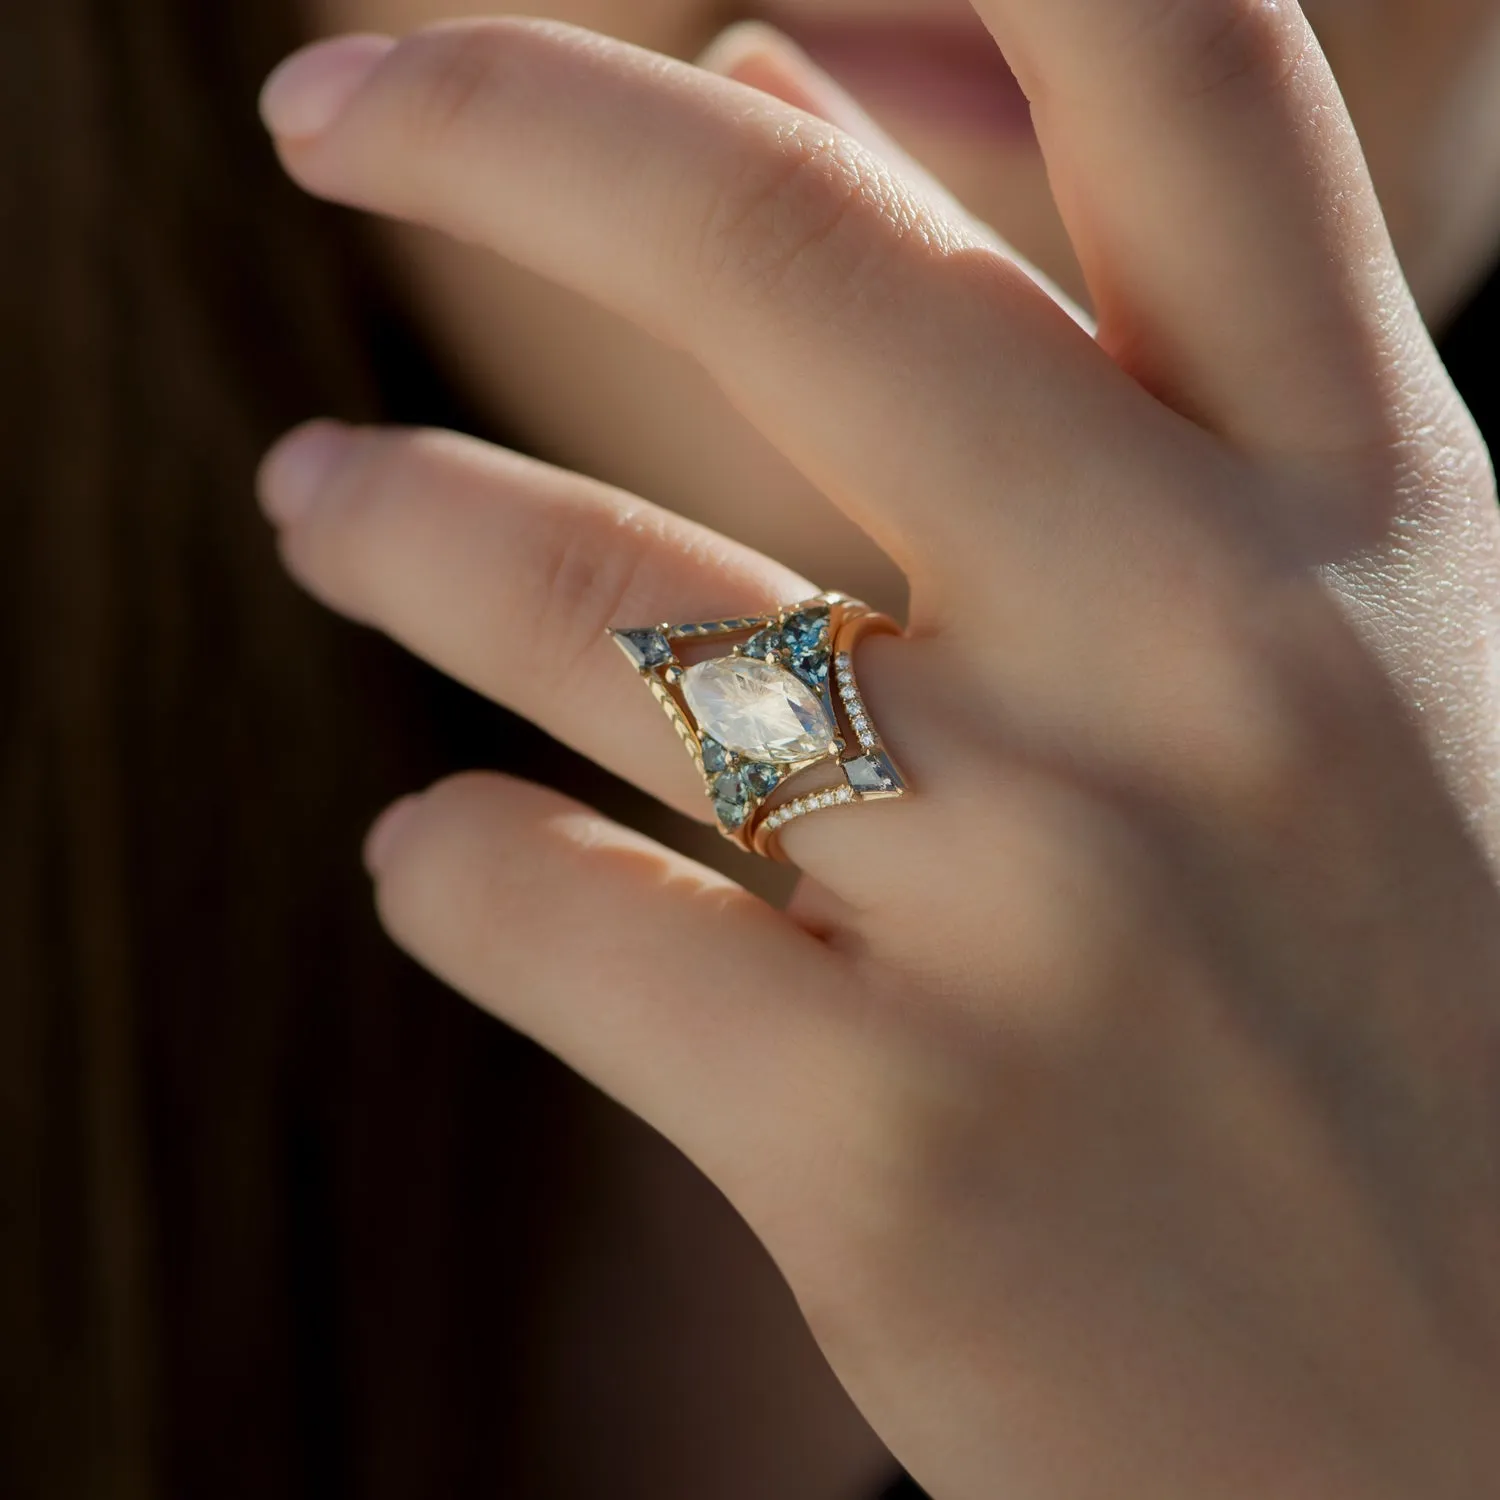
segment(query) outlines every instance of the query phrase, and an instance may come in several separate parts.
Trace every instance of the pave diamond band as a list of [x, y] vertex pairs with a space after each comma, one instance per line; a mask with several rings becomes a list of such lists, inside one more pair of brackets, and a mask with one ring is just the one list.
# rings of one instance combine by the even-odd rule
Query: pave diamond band
[[[905, 795], [907, 784], [883, 746], [854, 677], [853, 650], [867, 632], [900, 633], [895, 621], [858, 601], [831, 592], [763, 616], [608, 631], [663, 707], [701, 772], [721, 833], [744, 849], [780, 860], [779, 832], [785, 825], [814, 811]], [[821, 780], [800, 794], [793, 782], [821, 767]], [[826, 777], [836, 770], [840, 780], [830, 787]]]

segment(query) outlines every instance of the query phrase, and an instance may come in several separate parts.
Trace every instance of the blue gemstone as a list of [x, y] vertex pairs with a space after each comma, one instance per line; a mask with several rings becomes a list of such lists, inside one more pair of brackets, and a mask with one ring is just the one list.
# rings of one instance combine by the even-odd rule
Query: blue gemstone
[[863, 756], [845, 761], [843, 765], [847, 781], [858, 792], [904, 791], [904, 786], [888, 757], [878, 753], [869, 753]]
[[705, 738], [702, 742], [702, 760], [705, 770], [711, 773], [723, 772], [729, 762], [725, 748], [716, 741]]
[[762, 659], [769, 659], [782, 645], [780, 634], [774, 629], [768, 628], [758, 632], [747, 641], [742, 649], [744, 655]]
[[781, 772], [774, 766], [762, 763], [752, 763], [745, 768], [744, 778], [757, 797], [764, 797], [776, 786], [781, 778]]
[[749, 813], [750, 795], [740, 775], [735, 772], [726, 772], [715, 779], [713, 790], [713, 803], [716, 814], [722, 824], [731, 830], [738, 829], [744, 822]]
[[800, 612], [787, 618], [782, 627], [782, 636], [787, 649], [795, 659], [811, 656], [826, 648], [829, 623], [826, 611], [813, 612]]
[[653, 630], [616, 631], [616, 637], [639, 666], [649, 668], [664, 664], [672, 659], [673, 653], [669, 642], [661, 632]]

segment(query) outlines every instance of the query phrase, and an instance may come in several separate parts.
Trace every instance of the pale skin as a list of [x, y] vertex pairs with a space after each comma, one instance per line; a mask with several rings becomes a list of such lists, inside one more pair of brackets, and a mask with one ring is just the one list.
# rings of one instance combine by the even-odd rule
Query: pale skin
[[[396, 273], [479, 410], [495, 412], [498, 431], [534, 452], [657, 501], [774, 556], [803, 572], [892, 608], [904, 599], [904, 580], [877, 547], [731, 405], [698, 365], [601, 304], [516, 261], [423, 228], [386, 221]], [[1440, 321], [1474, 283], [1500, 242], [1500, 4], [1495, 0], [1318, 0], [1307, 7], [1350, 103], [1408, 276], [1426, 316]], [[955, 192], [971, 210], [1081, 302], [1088, 294], [1034, 141], [997, 139], [955, 129], [881, 101], [871, 105], [879, 124]], [[527, 12], [571, 21], [677, 57], [694, 58], [730, 20], [766, 7], [718, 0], [540, 0]], [[430, 22], [495, 12], [491, 0], [310, 0], [310, 24], [320, 32], [369, 31], [403, 34]], [[970, 11], [964, 0], [782, 0], [776, 14], [808, 17]], [[769, 68], [752, 56], [739, 61], [758, 83], [805, 88], [784, 62]], [[1108, 122], [1112, 87], [1069, 103]], [[1090, 7], [1080, 12], [1080, 46], [1098, 51]], [[1132, 187], [1140, 180], [1133, 160], [1123, 178]]]
[[[1236, 0], [988, 0], [981, 10], [1025, 82], [1099, 330], [1018, 269], [1000, 242], [849, 114], [853, 135], [793, 107], [824, 86], [772, 49], [731, 50], [715, 64], [782, 97], [564, 25], [501, 19], [325, 45], [276, 79], [265, 109], [288, 169], [311, 192], [441, 230], [568, 288], [692, 357], [769, 445], [898, 565], [910, 589], [911, 634], [861, 648], [865, 695], [919, 793], [900, 803], [811, 816], [784, 835], [804, 880], [781, 912], [718, 871], [547, 791], [491, 774], [454, 778], [391, 810], [367, 845], [383, 920], [401, 945], [655, 1126], [720, 1187], [772, 1254], [857, 1409], [936, 1497], [1475, 1497], [1500, 1469], [1500, 1187], [1494, 1054], [1500, 998], [1499, 523], [1489, 462], [1433, 351], [1322, 55], [1296, 8]], [[449, 435], [315, 427], [296, 433], [267, 459], [262, 489], [294, 574], [334, 607], [370, 622], [690, 816], [706, 815], [699, 785], [658, 710], [602, 635], [607, 624], [747, 612], [811, 593], [815, 585], [761, 552], [589, 477]]]

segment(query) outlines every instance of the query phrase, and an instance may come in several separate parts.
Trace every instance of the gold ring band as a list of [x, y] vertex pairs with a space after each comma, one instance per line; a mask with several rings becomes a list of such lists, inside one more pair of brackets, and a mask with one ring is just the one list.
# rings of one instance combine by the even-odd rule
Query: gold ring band
[[906, 795], [909, 786], [883, 744], [858, 687], [853, 658], [858, 642], [871, 633], [901, 634], [898, 622], [845, 595], [826, 593], [766, 615], [608, 631], [667, 713], [701, 774], [721, 833], [746, 851], [781, 860], [780, 831], [791, 822], [818, 811]]

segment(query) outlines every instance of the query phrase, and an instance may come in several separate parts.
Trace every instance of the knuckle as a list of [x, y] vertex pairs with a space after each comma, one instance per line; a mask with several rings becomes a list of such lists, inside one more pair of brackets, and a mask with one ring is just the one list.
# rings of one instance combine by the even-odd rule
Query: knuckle
[[[1330, 527], [1330, 542], [1318, 560], [1338, 566], [1350, 555], [1387, 544], [1414, 504], [1426, 509], [1472, 504], [1475, 523], [1493, 521], [1496, 496], [1493, 461], [1476, 420], [1455, 394], [1443, 373], [1444, 389], [1420, 391], [1403, 409], [1383, 390], [1370, 390], [1365, 404], [1366, 422], [1335, 456], [1331, 476], [1317, 475], [1325, 491], [1316, 501], [1340, 523]], [[1373, 388], [1384, 379], [1385, 371], [1371, 371], [1367, 381]]]
[[1297, 74], [1311, 44], [1311, 32], [1297, 10], [1273, 0], [1155, 0], [1139, 7], [1134, 17], [1133, 49], [1143, 57], [1160, 59], [1155, 80], [1170, 93], [1191, 101], [1213, 96], [1253, 104], [1283, 91]]
[[871, 940], [872, 956], [945, 996], [945, 1003], [925, 1011], [919, 1021], [930, 1042], [958, 1056], [984, 1060], [991, 1042], [1003, 1057], [1017, 1027], [1061, 1035], [1090, 1029], [1125, 996], [1134, 1003], [1157, 987], [1164, 955], [1178, 951], [1162, 934], [1175, 921], [1158, 849], [1133, 808], [1069, 770], [1037, 767], [1019, 774], [1014, 766], [986, 787], [1000, 813], [993, 823], [976, 817], [968, 797], [943, 815], [954, 822], [933, 842], [945, 862], [961, 847], [984, 899], [978, 923], [973, 910], [942, 902], [923, 903], [917, 938], [881, 935]]
[[[1174, 907], [1164, 884], [1159, 852], [1132, 812], [1098, 791], [1063, 785], [1044, 807], [1017, 821], [1011, 853], [1013, 868], [997, 968], [1005, 977], [1004, 990], [1012, 998], [1006, 1027], [1018, 1026], [1055, 1048], [1091, 1044], [1124, 1013], [1132, 1025], [1144, 1022], [1143, 1008], [1164, 992], [1166, 956], [1176, 954]], [[1008, 1039], [996, 1038], [1003, 1052]]]
[[1347, 795], [1350, 778], [1370, 746], [1389, 736], [1397, 708], [1389, 681], [1331, 595], [1314, 575], [1302, 575], [1271, 592], [1261, 606], [1238, 617], [1229, 627], [1223, 658], [1225, 679], [1233, 685], [1202, 758], [1202, 773], [1216, 811], [1229, 811], [1236, 823], [1254, 828], [1262, 835], [1295, 835], [1312, 818]]
[[726, 293], [737, 301], [765, 302], [811, 261], [818, 258], [819, 287], [845, 285], [860, 278], [879, 236], [870, 233], [882, 220], [889, 225], [892, 191], [873, 164], [838, 133], [797, 122], [777, 129], [770, 152], [756, 151], [747, 166], [728, 175], [728, 182], [706, 214], [696, 247], [693, 281], [711, 298]]
[[567, 692], [593, 658], [607, 625], [635, 616], [654, 597], [647, 578], [651, 548], [632, 528], [628, 515], [572, 520], [571, 524], [551, 523], [537, 541], [537, 564], [542, 604], [532, 620], [537, 646], [546, 641], [552, 679], [559, 692]]

